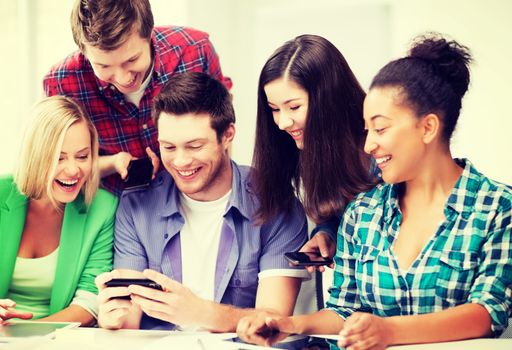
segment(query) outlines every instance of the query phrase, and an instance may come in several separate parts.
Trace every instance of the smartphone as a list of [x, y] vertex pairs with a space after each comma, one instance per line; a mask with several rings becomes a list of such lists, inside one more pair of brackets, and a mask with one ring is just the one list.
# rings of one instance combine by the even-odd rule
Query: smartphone
[[106, 287], [126, 287], [130, 285], [137, 285], [155, 289], [159, 290], [163, 290], [162, 286], [155, 282], [149, 279], [143, 278], [115, 278], [105, 283]]
[[329, 265], [333, 263], [333, 260], [329, 258], [325, 258], [320, 255], [316, 253], [310, 252], [288, 252], [284, 254], [285, 258], [293, 264], [297, 266], [316, 266]]
[[148, 157], [143, 158], [131, 160], [128, 166], [128, 174], [125, 180], [125, 189], [131, 189], [135, 188], [148, 186], [151, 181], [153, 170], [153, 166], [150, 158]]
[[[127, 287], [130, 285], [137, 285], [155, 289], [159, 290], [163, 290], [162, 286], [155, 282], [149, 279], [141, 278], [115, 278], [105, 283], [106, 287]], [[114, 297], [114, 299], [121, 299], [130, 300], [130, 295], [126, 295], [124, 296]]]

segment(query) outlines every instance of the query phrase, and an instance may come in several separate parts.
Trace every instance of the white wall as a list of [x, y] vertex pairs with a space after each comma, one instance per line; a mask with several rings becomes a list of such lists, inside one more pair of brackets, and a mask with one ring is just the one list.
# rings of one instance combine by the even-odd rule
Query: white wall
[[[237, 133], [233, 153], [233, 158], [241, 163], [250, 164], [254, 135], [257, 77], [264, 61], [279, 46], [285, 41], [305, 32], [323, 35], [334, 43], [343, 53], [364, 87], [379, 68], [391, 59], [404, 54], [411, 39], [416, 35], [427, 30], [434, 30], [449, 34], [472, 49], [476, 61], [472, 68], [472, 86], [463, 103], [463, 110], [452, 148], [455, 155], [470, 158], [482, 172], [495, 179], [512, 184], [511, 160], [512, 138], [510, 132], [512, 124], [507, 101], [512, 90], [509, 85], [512, 80], [512, 39], [512, 22], [507, 18], [512, 11], [512, 1], [506, 0], [314, 0], [151, 0], [156, 24], [170, 23], [191, 26], [209, 32], [220, 58], [223, 71], [232, 78], [235, 108], [237, 115]], [[4, 83], [0, 87], [0, 173], [10, 172], [16, 157], [20, 130], [28, 109], [41, 95], [41, 78], [47, 68], [75, 48], [69, 28], [69, 13], [73, 0], [20, 0], [16, 1], [0, 0], [0, 36], [3, 40], [0, 71]]]

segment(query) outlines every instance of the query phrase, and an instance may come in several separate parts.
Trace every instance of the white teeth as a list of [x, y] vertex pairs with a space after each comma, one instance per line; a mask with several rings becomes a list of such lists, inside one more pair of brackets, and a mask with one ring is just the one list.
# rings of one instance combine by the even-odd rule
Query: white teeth
[[74, 180], [57, 180], [60, 182], [66, 185], [71, 186], [77, 183], [79, 181], [76, 179]]
[[199, 169], [198, 168], [193, 170], [188, 170], [178, 171], [178, 173], [182, 176], [187, 177], [192, 175], [196, 173]]
[[303, 134], [303, 131], [301, 130], [297, 131], [293, 131], [289, 133], [293, 136], [299, 136]]
[[377, 164], [381, 164], [390, 160], [391, 158], [391, 156], [384, 156], [386, 157], [375, 158], [375, 160]]

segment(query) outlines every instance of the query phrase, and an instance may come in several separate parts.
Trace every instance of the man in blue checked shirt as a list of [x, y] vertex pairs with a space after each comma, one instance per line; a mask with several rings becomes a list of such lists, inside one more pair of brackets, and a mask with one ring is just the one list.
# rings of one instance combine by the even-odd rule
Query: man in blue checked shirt
[[[258, 201], [251, 188], [248, 167], [240, 166], [230, 160], [228, 149], [235, 135], [235, 118], [230, 94], [222, 83], [204, 73], [185, 73], [171, 77], [154, 102], [153, 117], [157, 126], [162, 162], [167, 172], [162, 172], [148, 188], [128, 191], [122, 195], [116, 219], [114, 271], [97, 277], [100, 308], [98, 322], [101, 327], [112, 329], [126, 328], [171, 329], [178, 325], [182, 329], [199, 328], [222, 332], [234, 331], [240, 318], [254, 313], [258, 310], [269, 310], [284, 316], [292, 313], [302, 279], [310, 277], [307, 271], [290, 267], [283, 257], [284, 252], [298, 250], [307, 240], [307, 225], [303, 209], [298, 200], [287, 214], [280, 215], [260, 226], [252, 219], [258, 208]], [[143, 271], [143, 275], [163, 286], [164, 292], [136, 285], [105, 288], [105, 283], [115, 277], [142, 277], [138, 271]], [[128, 300], [117, 297], [130, 296]]]
[[273, 316], [267, 312], [241, 319], [238, 328], [240, 336], [256, 343], [264, 341], [261, 333], [266, 327], [292, 333], [340, 333], [339, 346], [349, 350], [382, 349], [395, 344], [442, 342], [499, 335], [507, 326], [512, 303], [512, 191], [507, 187], [480, 174], [468, 160], [452, 158], [449, 145], [460, 111], [462, 98], [468, 87], [470, 54], [466, 47], [434, 35], [418, 39], [407, 57], [390, 62], [374, 78], [364, 104], [364, 120], [368, 132], [364, 150], [373, 156], [386, 183], [356, 197], [347, 207], [339, 228], [334, 278], [327, 309], [311, 315], [289, 317]]

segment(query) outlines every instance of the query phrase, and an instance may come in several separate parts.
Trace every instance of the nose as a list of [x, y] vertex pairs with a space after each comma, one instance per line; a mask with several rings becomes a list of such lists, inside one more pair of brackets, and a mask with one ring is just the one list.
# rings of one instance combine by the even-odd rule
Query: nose
[[66, 176], [70, 176], [70, 177], [78, 175], [78, 174], [80, 170], [79, 166], [75, 160], [70, 159], [70, 160], [67, 161], [65, 168], [65, 172]]
[[365, 153], [370, 154], [372, 154], [375, 150], [377, 147], [377, 145], [372, 136], [371, 132], [369, 131], [368, 131], [365, 142], [364, 147], [364, 149]]
[[277, 117], [276, 123], [280, 130], [285, 130], [289, 128], [293, 125], [294, 122], [292, 118], [289, 117], [287, 113], [280, 111]]
[[123, 69], [124, 68], [120, 68], [118, 69], [117, 69], [114, 75], [114, 79], [116, 83], [123, 85], [127, 85], [131, 82], [132, 78], [132, 75], [129, 70]]
[[185, 150], [176, 150], [174, 158], [172, 161], [172, 163], [176, 168], [181, 169], [185, 168], [190, 164], [192, 159], [189, 155]]

